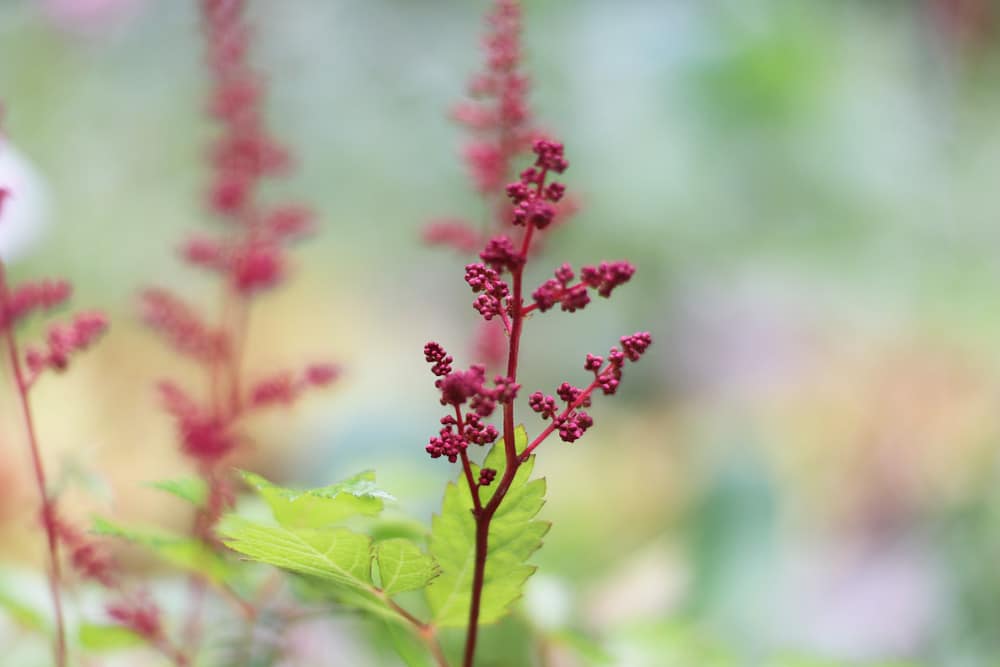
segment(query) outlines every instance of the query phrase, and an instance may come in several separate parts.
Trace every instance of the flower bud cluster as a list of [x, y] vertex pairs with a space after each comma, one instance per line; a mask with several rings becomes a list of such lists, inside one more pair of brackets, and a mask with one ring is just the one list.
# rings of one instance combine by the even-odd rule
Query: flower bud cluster
[[163, 289], [152, 288], [144, 291], [140, 296], [142, 318], [146, 325], [162, 335], [167, 342], [177, 351], [204, 362], [210, 362], [227, 356], [229, 347], [226, 336], [204, 323], [196, 311], [179, 297]]
[[312, 364], [297, 374], [286, 370], [259, 381], [251, 387], [248, 403], [252, 407], [264, 407], [272, 405], [291, 405], [306, 391], [311, 388], [321, 388], [329, 385], [339, 376], [340, 370], [335, 364]]
[[51, 369], [58, 372], [64, 371], [67, 367], [71, 356], [90, 347], [107, 329], [107, 320], [103, 314], [92, 312], [85, 312], [76, 315], [70, 323], [50, 325], [46, 335], [44, 348], [29, 348], [25, 354], [26, 364], [35, 377], [46, 369]]
[[14, 324], [39, 310], [51, 310], [65, 303], [70, 297], [72, 293], [72, 286], [65, 280], [44, 280], [43, 281], [26, 283], [19, 286], [10, 293], [3, 307], [0, 311], [0, 327]]
[[474, 132], [476, 137], [466, 145], [463, 154], [473, 182], [482, 194], [489, 195], [499, 191], [508, 177], [512, 160], [528, 147], [531, 135], [530, 116], [526, 99], [529, 88], [528, 79], [518, 71], [521, 60], [521, 8], [517, 0], [496, 0], [493, 9], [487, 18], [488, 28], [484, 43], [486, 54], [486, 69], [471, 80], [470, 92], [476, 101], [459, 104], [453, 111], [453, 117]]
[[507, 194], [514, 205], [512, 220], [513, 224], [519, 226], [529, 225], [541, 230], [548, 227], [556, 217], [557, 210], [555, 206], [565, 194], [565, 186], [556, 182], [546, 185], [546, 180], [549, 172], [562, 173], [568, 166], [568, 162], [563, 156], [563, 145], [557, 142], [541, 139], [534, 142], [533, 150], [536, 155], [535, 165], [521, 173], [520, 180], [507, 186]]
[[597, 266], [585, 266], [581, 269], [579, 282], [573, 283], [575, 274], [571, 266], [565, 263], [555, 271], [555, 277], [544, 282], [533, 292], [532, 297], [538, 310], [544, 312], [559, 304], [564, 312], [573, 312], [583, 308], [591, 302], [587, 288], [596, 290], [599, 295], [608, 298], [614, 289], [630, 280], [635, 271], [634, 265], [626, 261], [602, 262]]
[[105, 547], [58, 516], [55, 505], [50, 505], [43, 508], [43, 521], [51, 526], [60, 543], [67, 549], [72, 567], [84, 579], [95, 581], [108, 588], [117, 586], [117, 565]]
[[479, 473], [478, 481], [478, 485], [482, 487], [489, 486], [495, 480], [497, 473], [496, 469], [488, 468], [482, 468]]
[[194, 460], [204, 464], [210, 464], [219, 460], [232, 451], [238, 441], [231, 431], [229, 422], [208, 409], [204, 409], [177, 385], [168, 381], [162, 381], [158, 387], [165, 410], [174, 417], [180, 438], [182, 451]]
[[501, 279], [497, 271], [480, 263], [466, 265], [465, 280], [476, 294], [480, 295], [473, 301], [473, 306], [483, 317], [488, 322], [495, 317], [501, 315], [506, 307], [505, 301], [509, 295], [509, 288], [506, 282]]
[[594, 374], [594, 380], [587, 388], [581, 388], [564, 381], [557, 389], [556, 393], [565, 406], [560, 412], [554, 397], [535, 392], [529, 398], [529, 407], [543, 418], [552, 421], [553, 428], [557, 430], [561, 439], [567, 442], [576, 442], [594, 423], [592, 417], [578, 408], [591, 406], [592, 392], [599, 387], [606, 396], [616, 393], [622, 377], [622, 369], [626, 361], [635, 362], [642, 356], [651, 344], [651, 335], [647, 332], [639, 332], [620, 339], [621, 349], [615, 347], [610, 350], [607, 365], [604, 358], [598, 355], [588, 354], [584, 364], [584, 369]]
[[440, 392], [440, 404], [454, 408], [454, 415], [448, 414], [441, 418], [442, 427], [437, 436], [431, 438], [426, 450], [433, 458], [446, 457], [453, 463], [469, 444], [484, 445], [494, 442], [499, 435], [496, 427], [483, 421], [494, 413], [498, 404], [509, 404], [515, 400], [520, 386], [509, 377], [495, 376], [492, 388], [486, 385], [485, 367], [473, 364], [468, 370], [453, 370], [453, 359], [438, 342], [426, 343], [424, 350], [425, 360], [432, 365], [432, 373], [438, 378], [434, 385]]
[[117, 624], [131, 631], [153, 645], [159, 644], [164, 636], [160, 610], [152, 601], [145, 597], [134, 597], [136, 598], [116, 602], [108, 604], [105, 609], [108, 616]]

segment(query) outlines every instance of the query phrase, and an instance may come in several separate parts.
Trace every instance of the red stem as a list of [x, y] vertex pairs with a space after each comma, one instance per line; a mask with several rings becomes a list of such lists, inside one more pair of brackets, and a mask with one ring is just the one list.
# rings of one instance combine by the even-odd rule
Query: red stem
[[[463, 449], [460, 453], [463, 469], [469, 487], [473, 502], [475, 512], [480, 512], [482, 509], [478, 483], [474, 478], [471, 468], [471, 464], [467, 452]], [[455, 405], [455, 409], [457, 424], [456, 428], [460, 435], [464, 432], [464, 424], [460, 408]]]
[[[516, 449], [514, 408], [513, 401], [503, 404], [503, 424], [506, 465], [504, 473], [487, 505], [474, 512], [476, 527], [475, 558], [468, 625], [463, 663], [463, 667], [473, 667], [478, 633], [478, 626], [488, 549], [489, 528], [496, 511], [508, 491], [520, 464]], [[512, 271], [511, 323], [508, 356], [507, 375], [511, 381], [516, 381], [519, 357], [519, 349], [525, 312], [522, 297], [524, 263]], [[524, 236], [521, 251], [521, 256], [527, 258], [535, 227], [529, 225]]]
[[5, 322], [9, 295], [5, 279], [3, 262], [0, 263], [0, 326], [3, 331], [10, 364], [15, 378], [20, 405], [31, 456], [36, 484], [42, 502], [42, 516], [47, 539], [49, 555], [49, 568], [48, 577], [56, 624], [56, 635], [54, 649], [57, 667], [65, 667], [67, 663], [65, 628], [59, 583], [61, 579], [57, 536], [55, 530], [55, 508], [47, 490], [47, 483], [32, 413], [28, 397], [28, 385], [22, 367], [13, 328], [13, 322]]

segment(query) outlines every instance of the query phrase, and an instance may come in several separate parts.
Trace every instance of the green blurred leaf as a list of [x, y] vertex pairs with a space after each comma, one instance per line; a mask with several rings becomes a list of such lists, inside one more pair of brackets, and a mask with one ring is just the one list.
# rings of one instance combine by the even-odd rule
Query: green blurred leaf
[[394, 623], [383, 623], [378, 629], [378, 638], [390, 646], [407, 667], [435, 667], [435, 663], [426, 646], [413, 632]]
[[[544, 504], [545, 484], [544, 478], [528, 482], [533, 466], [533, 457], [520, 467], [503, 502], [491, 522], [480, 616], [481, 623], [494, 623], [506, 614], [510, 605], [522, 595], [523, 584], [536, 569], [525, 562], [540, 546], [550, 526], [547, 522], [532, 520]], [[472, 515], [473, 499], [464, 475], [459, 475], [459, 480], [446, 488], [441, 513], [433, 518], [430, 550], [441, 569], [441, 575], [432, 581], [425, 591], [437, 625], [463, 627], [468, 621], [475, 556], [475, 522]], [[498, 481], [506, 469], [503, 439], [496, 443], [484, 462], [484, 466], [496, 469]], [[527, 436], [523, 427], [518, 427], [515, 440], [517, 451], [522, 452], [527, 444]], [[484, 494], [484, 503], [488, 501], [489, 495]]]
[[120, 626], [84, 623], [78, 629], [78, 640], [81, 646], [89, 651], [96, 652], [112, 651], [130, 648], [144, 644], [144, 638], [132, 631]]
[[421, 542], [425, 541], [429, 533], [429, 527], [424, 523], [411, 518], [401, 517], [387, 518], [381, 517], [371, 525], [371, 533], [373, 540], [377, 542], [394, 538], [403, 538]]
[[553, 633], [549, 637], [550, 641], [569, 648], [586, 660], [587, 665], [605, 665], [614, 664], [613, 658], [594, 640], [580, 632], [573, 630], [563, 630]]
[[198, 507], [202, 507], [206, 504], [208, 495], [208, 488], [206, 482], [200, 478], [192, 477], [150, 482], [150, 487], [165, 491], [182, 499]]
[[165, 561], [183, 570], [200, 575], [219, 583], [225, 582], [231, 578], [232, 572], [225, 560], [202, 542], [194, 539], [146, 529], [127, 528], [101, 518], [95, 518], [91, 531], [98, 535], [121, 538], [149, 549]]
[[0, 608], [16, 623], [23, 628], [34, 631], [44, 631], [47, 626], [45, 619], [47, 617], [41, 612], [32, 608], [26, 604], [9, 596], [0, 590]]
[[422, 589], [440, 572], [434, 560], [411, 541], [400, 538], [394, 538], [379, 543], [375, 546], [382, 591], [390, 596], [400, 592]]
[[365, 471], [345, 481], [317, 489], [303, 490], [294, 490], [275, 485], [262, 477], [251, 472], [242, 472], [243, 479], [254, 488], [270, 507], [276, 520], [285, 528], [320, 528], [332, 525], [351, 517], [359, 515], [377, 515], [383, 508], [385, 500], [394, 500], [391, 495], [376, 488], [374, 471]]

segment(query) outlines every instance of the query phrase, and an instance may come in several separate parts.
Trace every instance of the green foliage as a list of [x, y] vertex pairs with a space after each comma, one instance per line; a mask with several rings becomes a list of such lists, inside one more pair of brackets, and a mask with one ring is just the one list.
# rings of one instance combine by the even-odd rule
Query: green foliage
[[91, 652], [104, 652], [130, 648], [144, 644], [144, 640], [140, 635], [120, 626], [85, 623], [78, 628], [78, 641], [81, 646]]
[[93, 534], [121, 538], [149, 549], [162, 559], [180, 569], [206, 578], [217, 583], [224, 583], [232, 578], [233, 572], [224, 559], [201, 541], [164, 532], [135, 528], [127, 528], [101, 518], [95, 518], [92, 528]]
[[186, 501], [197, 507], [201, 507], [205, 506], [208, 496], [208, 487], [206, 483], [203, 479], [195, 477], [167, 480], [163, 480], [150, 483], [150, 487], [165, 491]]
[[397, 624], [393, 623], [382, 623], [376, 629], [374, 638], [378, 647], [390, 647], [407, 667], [436, 667], [433, 659], [428, 652], [424, 643], [410, 632], [406, 631]]
[[361, 515], [374, 516], [382, 511], [385, 500], [393, 500], [392, 496], [378, 489], [375, 484], [375, 475], [373, 471], [364, 471], [342, 482], [311, 490], [294, 490], [278, 486], [255, 474], [242, 471], [243, 478], [247, 484], [254, 488], [271, 509], [275, 519], [282, 525], [289, 528], [322, 528], [339, 523], [350, 517]]
[[407, 539], [393, 538], [376, 544], [376, 556], [382, 590], [388, 595], [424, 588], [438, 573], [437, 565], [432, 557], [426, 554], [415, 544]]
[[[494, 623], [506, 614], [510, 605], [522, 595], [524, 583], [536, 569], [525, 562], [540, 546], [550, 526], [547, 522], [533, 520], [544, 504], [545, 479], [529, 481], [533, 466], [532, 456], [518, 470], [503, 502], [492, 520], [488, 540], [488, 550], [480, 612], [480, 623]], [[433, 518], [430, 550], [441, 569], [441, 576], [434, 580], [426, 590], [427, 600], [434, 614], [434, 622], [441, 627], [463, 627], [468, 621], [475, 556], [476, 525], [472, 513], [473, 501], [470, 489], [463, 475], [459, 475], [459, 479], [446, 487], [441, 513]], [[498, 481], [506, 470], [504, 443], [501, 439], [495, 444], [484, 462], [484, 467], [496, 468]], [[527, 436], [523, 427], [518, 427], [515, 439], [516, 450], [520, 453], [527, 446]], [[483, 504], [488, 503], [497, 482], [483, 493]], [[474, 474], [478, 475], [479, 466], [474, 466]]]
[[12, 597], [0, 590], [0, 610], [3, 610], [16, 624], [24, 629], [41, 632], [46, 630], [47, 626], [43, 613]]
[[[244, 479], [255, 488], [272, 510], [276, 525], [261, 523], [233, 515], [225, 516], [218, 529], [228, 547], [245, 556], [309, 578], [328, 595], [343, 604], [383, 618], [398, 621], [399, 616], [387, 599], [398, 592], [420, 589], [437, 574], [435, 563], [414, 542], [401, 538], [393, 538], [374, 545], [370, 536], [334, 524], [356, 516], [377, 514], [390, 496], [374, 486], [374, 473], [364, 472], [344, 482], [313, 490], [299, 491], [279, 487], [256, 475], [244, 472]], [[376, 585], [373, 567], [377, 562], [381, 587]]]

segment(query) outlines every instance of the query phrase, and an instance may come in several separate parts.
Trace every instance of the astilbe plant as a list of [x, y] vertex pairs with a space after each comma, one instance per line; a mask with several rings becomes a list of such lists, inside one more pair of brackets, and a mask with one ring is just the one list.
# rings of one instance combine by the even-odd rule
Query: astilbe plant
[[[528, 297], [525, 282], [532, 242], [550, 226], [565, 186], [549, 179], [567, 168], [562, 145], [547, 139], [534, 142], [535, 163], [506, 189], [513, 204], [509, 229], [522, 232], [517, 244], [507, 234], [492, 238], [480, 254], [482, 262], [467, 265], [464, 278], [476, 295], [473, 306], [484, 320], [499, 320], [507, 336], [506, 372], [489, 380], [483, 364], [460, 370], [441, 344], [431, 341], [424, 348], [441, 402], [448, 410], [425, 448], [429, 456], [461, 465], [460, 478], [446, 489], [441, 513], [433, 519], [426, 552], [411, 538], [376, 539], [342, 524], [351, 515], [376, 515], [382, 508], [382, 497], [367, 473], [343, 483], [306, 492], [279, 488], [255, 476], [246, 476], [270, 507], [278, 525], [261, 523], [232, 515], [223, 520], [222, 531], [227, 545], [248, 557], [322, 582], [322, 591], [344, 605], [410, 628], [427, 646], [439, 666], [449, 662], [436, 638], [441, 628], [466, 628], [462, 666], [473, 666], [480, 624], [498, 622], [521, 593], [525, 582], [534, 570], [526, 561], [540, 546], [549, 524], [535, 519], [543, 504], [545, 481], [531, 478], [535, 451], [554, 433], [567, 443], [577, 442], [595, 422], [586, 411], [596, 393], [616, 394], [626, 364], [638, 361], [652, 343], [649, 332], [625, 335], [606, 357], [588, 354], [582, 367], [591, 377], [584, 387], [562, 382], [553, 396], [534, 391], [525, 402], [545, 423], [532, 439], [518, 421], [520, 344], [528, 316], [557, 306], [570, 313], [588, 306], [593, 292], [605, 298], [633, 276], [634, 268], [623, 260], [582, 267], [577, 278], [571, 266], [563, 264]], [[422, 589], [431, 618], [423, 620], [395, 600], [396, 594]], [[475, 448], [493, 445], [480, 464], [473, 461]], [[487, 421], [499, 415], [499, 427]]]
[[[508, 336], [506, 372], [487, 384], [482, 365], [461, 372], [452, 368], [453, 360], [438, 343], [429, 342], [424, 351], [436, 380], [442, 403], [453, 411], [441, 418], [442, 428], [426, 448], [431, 457], [460, 461], [465, 483], [448, 490], [443, 514], [435, 519], [431, 548], [444, 572], [427, 590], [431, 605], [451, 620], [467, 608], [468, 618], [463, 665], [473, 665], [479, 622], [496, 620], [519, 594], [520, 584], [533, 571], [522, 563], [539, 545], [547, 526], [530, 520], [541, 509], [544, 481], [529, 482], [533, 452], [555, 431], [564, 442], [576, 442], [595, 422], [582, 408], [589, 407], [595, 390], [609, 396], [617, 391], [625, 363], [637, 361], [652, 342], [649, 333], [642, 332], [623, 337], [606, 358], [588, 354], [583, 368], [594, 376], [583, 388], [564, 382], [556, 390], [560, 400], [536, 391], [529, 396], [528, 404], [547, 424], [530, 442], [524, 429], [515, 426], [520, 344], [526, 319], [532, 311], [547, 311], [557, 304], [570, 313], [587, 306], [592, 290], [605, 297], [632, 277], [635, 268], [625, 261], [582, 267], [578, 282], [572, 268], [566, 263], [531, 294], [532, 304], [526, 301], [524, 279], [533, 240], [552, 223], [566, 187], [548, 176], [563, 173], [568, 166], [560, 143], [540, 139], [534, 143], [535, 164], [522, 172], [520, 180], [506, 187], [513, 205], [512, 227], [524, 229], [518, 244], [505, 235], [492, 238], [479, 256], [484, 261], [466, 266], [465, 280], [477, 295], [473, 306], [486, 321], [499, 317]], [[474, 466], [467, 451], [470, 445], [485, 445], [498, 437], [497, 429], [482, 422], [500, 409], [503, 438], [480, 466]], [[449, 516], [449, 493], [471, 501], [471, 514]], [[435, 549], [435, 541], [451, 543], [461, 535], [466, 551], [457, 558], [450, 549]], [[472, 563], [471, 578], [462, 566], [468, 562], [471, 549]], [[466, 528], [474, 523], [473, 538]]]
[[[480, 626], [500, 620], [517, 600], [534, 568], [527, 563], [550, 526], [535, 518], [543, 504], [545, 480], [531, 478], [536, 449], [554, 434], [567, 443], [577, 442], [595, 423], [587, 411], [595, 394], [616, 394], [626, 364], [638, 361], [652, 342], [647, 332], [626, 336], [605, 356], [587, 355], [582, 367], [590, 377], [581, 387], [564, 381], [551, 396], [537, 390], [525, 397], [518, 380], [521, 340], [530, 315], [556, 309], [571, 313], [588, 306], [594, 293], [606, 298], [634, 275], [633, 265], [620, 260], [575, 269], [564, 263], [534, 289], [525, 282], [540, 241], [566, 213], [566, 188], [552, 179], [569, 167], [561, 144], [543, 137], [532, 127], [525, 103], [527, 81], [519, 71], [520, 6], [512, 0], [497, 0], [489, 20], [487, 71], [473, 87], [487, 103], [462, 108], [457, 116], [480, 135], [465, 153], [477, 188], [490, 207], [490, 222], [482, 232], [467, 236], [462, 250], [480, 246], [479, 261], [465, 266], [465, 280], [474, 293], [473, 309], [500, 333], [501, 359], [483, 359], [504, 369], [488, 375], [486, 363], [459, 369], [442, 345], [430, 341], [423, 350], [445, 413], [425, 448], [428, 455], [460, 465], [458, 479], [446, 487], [441, 511], [427, 531], [402, 530], [378, 518], [390, 496], [376, 486], [370, 470], [322, 488], [302, 491], [284, 488], [248, 471], [241, 478], [268, 506], [274, 521], [250, 519], [231, 511], [236, 491], [229, 471], [245, 436], [242, 420], [256, 410], [294, 403], [306, 390], [331, 384], [339, 372], [332, 364], [312, 364], [247, 381], [244, 377], [245, 340], [251, 307], [257, 295], [281, 285], [289, 270], [289, 245], [309, 231], [312, 216], [299, 204], [269, 205], [259, 195], [263, 181], [287, 172], [291, 157], [269, 134], [263, 121], [261, 80], [248, 64], [249, 27], [243, 18], [244, 0], [202, 0], [200, 5], [212, 79], [211, 113], [221, 129], [210, 153], [209, 208], [221, 222], [219, 233], [189, 237], [181, 251], [186, 262], [218, 278], [220, 301], [212, 318], [171, 290], [151, 287], [142, 294], [143, 319], [179, 353], [203, 371], [200, 391], [166, 379], [158, 385], [162, 403], [175, 423], [180, 449], [198, 471], [198, 478], [157, 482], [158, 487], [193, 503], [197, 509], [190, 536], [127, 528], [99, 519], [92, 534], [125, 538], [146, 546], [191, 575], [193, 593], [179, 639], [144, 586], [131, 585], [100, 542], [59, 516], [46, 486], [28, 399], [29, 390], [41, 374], [64, 370], [72, 354], [90, 345], [106, 326], [101, 316], [84, 314], [51, 329], [44, 346], [21, 352], [13, 328], [30, 314], [57, 306], [69, 298], [68, 284], [53, 281], [8, 288], [0, 265], [0, 330], [8, 347], [42, 501], [42, 516], [50, 548], [50, 581], [57, 619], [56, 664], [66, 665], [66, 645], [59, 594], [59, 548], [62, 544], [76, 573], [112, 592], [104, 610], [114, 626], [152, 647], [178, 667], [196, 664], [203, 627], [200, 601], [208, 585], [234, 606], [245, 621], [243, 665], [254, 649], [253, 632], [269, 588], [247, 595], [239, 574], [222, 556], [220, 542], [243, 556], [293, 573], [311, 601], [334, 601], [380, 622], [388, 639], [406, 660], [448, 666], [448, 642], [440, 640], [443, 628], [465, 629], [464, 648], [453, 657], [465, 667], [474, 666]], [[519, 422], [517, 408], [525, 405], [543, 421], [532, 438]], [[529, 147], [535, 162], [506, 185], [514, 165]], [[0, 189], [0, 207], [9, 193]], [[476, 448], [491, 446], [482, 458]]]
[[[464, 255], [474, 255], [488, 239], [508, 229], [512, 205], [505, 191], [506, 185], [516, 177], [515, 164], [529, 155], [534, 141], [546, 137], [533, 117], [529, 100], [531, 81], [525, 72], [522, 42], [523, 10], [518, 0], [495, 0], [486, 18], [486, 31], [483, 37], [484, 64], [481, 71], [472, 76], [468, 84], [468, 98], [453, 107], [452, 118], [469, 132], [461, 153], [470, 182], [483, 203], [486, 214], [480, 225], [462, 217], [446, 217], [432, 220], [422, 229], [425, 243], [451, 248]], [[473, 353], [491, 369], [502, 367], [504, 350], [503, 333], [497, 322], [481, 322], [474, 336]], [[577, 211], [576, 199], [567, 197], [554, 204], [553, 225], [565, 222]]]
[[[32, 467], [32, 474], [39, 496], [39, 518], [45, 534], [48, 554], [47, 575], [55, 622], [54, 664], [63, 667], [68, 664], [66, 630], [61, 591], [63, 572], [60, 547], [66, 535], [73, 530], [59, 514], [57, 499], [49, 487], [31, 402], [31, 393], [39, 381], [48, 375], [65, 372], [74, 356], [92, 346], [108, 327], [105, 316], [97, 312], [80, 312], [67, 320], [50, 324], [42, 341], [23, 349], [18, 329], [32, 317], [46, 314], [64, 305], [71, 298], [71, 284], [64, 280], [45, 280], [14, 284], [9, 281], [4, 259], [0, 256], [0, 331], [6, 364], [12, 377], [14, 394]], [[0, 224], [3, 224], [3, 206], [9, 198], [17, 195], [0, 185]], [[84, 558], [70, 545], [73, 559]]]
[[[199, 367], [203, 385], [196, 389], [169, 379], [160, 381], [158, 390], [163, 408], [174, 420], [180, 450], [198, 473], [195, 480], [172, 480], [159, 486], [195, 504], [196, 508], [189, 538], [132, 530], [102, 520], [96, 531], [144, 544], [191, 574], [191, 597], [184, 621], [184, 653], [174, 657], [177, 665], [194, 661], [203, 632], [202, 599], [208, 585], [233, 604], [251, 627], [261, 610], [234, 589], [227, 576], [218, 574], [220, 543], [215, 531], [219, 518], [231, 508], [235, 495], [231, 467], [247, 437], [240, 428], [247, 416], [267, 408], [289, 406], [309, 390], [329, 386], [339, 375], [339, 367], [330, 363], [309, 363], [297, 370], [283, 369], [248, 380], [244, 375], [245, 349], [251, 311], [257, 296], [281, 286], [289, 275], [291, 246], [313, 231], [313, 214], [299, 202], [266, 202], [260, 193], [266, 181], [286, 175], [293, 165], [289, 152], [270, 133], [264, 118], [264, 87], [262, 77], [250, 66], [251, 27], [245, 19], [245, 0], [199, 0], [199, 6], [211, 87], [208, 110], [218, 130], [207, 156], [211, 175], [206, 197], [207, 207], [219, 223], [215, 233], [192, 233], [179, 248], [183, 262], [214, 277], [218, 285], [218, 306], [208, 316], [182, 295], [163, 287], [146, 288], [140, 296], [142, 320], [162, 337], [173, 351]], [[154, 644], [162, 632], [155, 605], [151, 602], [131, 613], [115, 607], [111, 617]]]

